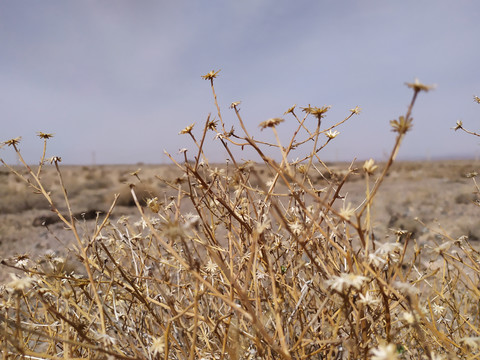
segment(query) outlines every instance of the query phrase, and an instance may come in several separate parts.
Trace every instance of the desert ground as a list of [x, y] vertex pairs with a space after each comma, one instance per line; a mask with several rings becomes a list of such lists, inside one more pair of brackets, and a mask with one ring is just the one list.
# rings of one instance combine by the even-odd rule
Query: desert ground
[[[471, 174], [479, 169], [480, 162], [471, 160], [449, 160], [426, 162], [399, 162], [394, 165], [374, 200], [372, 211], [375, 235], [379, 242], [392, 235], [391, 229], [403, 229], [412, 232], [412, 237], [420, 246], [432, 241], [442, 242], [442, 232], [454, 238], [465, 235], [474, 243], [480, 241], [480, 209], [476, 202], [479, 198]], [[168, 182], [176, 183], [183, 173], [173, 165], [139, 165], [62, 166], [61, 169], [72, 210], [78, 221], [80, 231], [87, 237], [92, 234], [95, 224], [110, 207], [115, 195], [120, 194], [110, 222], [116, 222], [123, 216], [128, 216], [133, 221], [141, 218], [130, 194], [129, 184], [134, 184], [139, 200], [155, 196], [165, 203], [177, 198], [178, 193], [168, 186]], [[33, 193], [24, 182], [5, 168], [0, 168], [0, 261], [26, 255], [33, 259], [50, 254], [66, 254], [74, 239], [61, 222], [53, 222], [54, 215], [41, 195]], [[346, 202], [358, 207], [365, 198], [366, 181], [360, 170], [358, 174], [352, 175], [340, 192]], [[67, 210], [56, 171], [53, 167], [45, 167], [42, 180], [63, 213]], [[350, 164], [338, 163], [328, 165], [340, 178]], [[13, 270], [4, 265], [0, 267], [0, 281], [4, 281]], [[268, 170], [259, 166], [262, 181], [269, 181]], [[361, 169], [364, 162], [356, 162], [354, 167]], [[371, 186], [382, 167], [380, 163], [379, 169], [371, 181]], [[183, 211], [192, 211], [187, 207]]]

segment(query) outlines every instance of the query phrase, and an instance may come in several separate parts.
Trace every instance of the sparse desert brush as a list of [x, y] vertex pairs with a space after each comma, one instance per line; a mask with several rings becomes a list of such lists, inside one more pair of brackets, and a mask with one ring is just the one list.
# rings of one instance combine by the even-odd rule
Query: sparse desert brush
[[[390, 122], [396, 137], [389, 159], [381, 168], [371, 159], [357, 169], [353, 163], [338, 177], [321, 158], [321, 150], [339, 135], [338, 128], [360, 112], [356, 106], [341, 120], [328, 128], [323, 125], [329, 106], [290, 107], [284, 114], [297, 122], [297, 128], [287, 145], [280, 142], [277, 129], [282, 126], [283, 118], [273, 118], [259, 124], [262, 130], [274, 132], [275, 144], [254, 138], [242, 119], [238, 103], [232, 103], [231, 108], [241, 132], [226, 125], [218, 104], [213, 83], [219, 72], [213, 71], [202, 77], [210, 82], [217, 109], [215, 120], [208, 117], [203, 126], [189, 125], [180, 132], [194, 142], [193, 154], [184, 149], [181, 163], [170, 156], [183, 175], [174, 180], [162, 179], [176, 194], [167, 198], [150, 197], [142, 207], [134, 183], [130, 187], [131, 196], [140, 213], [138, 219], [109, 220], [118, 197], [113, 200], [111, 208], [90, 232], [83, 231], [71, 208], [58, 157], [49, 160], [55, 167], [64, 192], [64, 201], [70, 215], [63, 216], [40, 175], [46, 162], [45, 149], [49, 134], [39, 133], [45, 144], [39, 167], [33, 168], [24, 162], [16, 138], [2, 143], [15, 150], [29, 174], [25, 175], [3, 163], [36, 192], [41, 193], [77, 241], [75, 248], [76, 262], [83, 265], [82, 271], [72, 270], [65, 258], [53, 254], [39, 261], [23, 256], [1, 261], [4, 266], [24, 271], [23, 277], [14, 277], [2, 288], [0, 298], [0, 329], [3, 358], [180, 359], [430, 359], [475, 358], [479, 356], [480, 336], [479, 293], [480, 255], [464, 237], [451, 238], [446, 231], [436, 233], [438, 242], [422, 249], [405, 229], [391, 229], [396, 241], [376, 238], [372, 228], [371, 206], [397, 154], [403, 139], [412, 125], [412, 110], [418, 94], [431, 89], [417, 81], [408, 85], [414, 93], [406, 114]], [[365, 200], [358, 204], [346, 203], [342, 189], [349, 177], [358, 172], [365, 174]], [[229, 154], [229, 162], [223, 166], [211, 164], [203, 145], [213, 135], [218, 146]], [[251, 162], [241, 162], [235, 157], [237, 147], [250, 148], [263, 160], [262, 168]], [[278, 162], [265, 155], [269, 148], [276, 148], [282, 160]], [[294, 150], [304, 154], [294, 161], [288, 160]]]

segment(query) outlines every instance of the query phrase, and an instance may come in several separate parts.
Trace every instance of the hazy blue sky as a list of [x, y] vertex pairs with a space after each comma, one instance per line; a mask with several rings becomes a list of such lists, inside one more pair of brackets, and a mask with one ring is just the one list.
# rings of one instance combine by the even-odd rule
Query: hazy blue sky
[[[96, 163], [168, 162], [162, 150], [177, 154], [180, 148], [194, 149], [187, 137], [177, 132], [194, 121], [198, 132], [209, 113], [216, 114], [209, 83], [200, 77], [213, 69], [222, 69], [215, 85], [227, 126], [237, 125], [229, 103], [242, 100], [241, 112], [248, 127], [256, 137], [267, 136], [269, 131], [259, 132], [258, 124], [268, 118], [281, 116], [292, 105], [332, 106], [323, 124], [328, 125], [343, 119], [356, 104], [362, 108], [361, 114], [339, 129], [340, 133], [321, 154], [324, 160], [383, 159], [392, 147], [394, 135], [390, 130], [389, 121], [403, 114], [411, 98], [411, 91], [404, 84], [418, 77], [424, 84], [438, 84], [435, 91], [421, 94], [414, 110], [414, 128], [408, 135], [399, 154], [400, 158], [420, 158], [450, 156], [476, 156], [480, 154], [479, 139], [451, 130], [459, 118], [469, 128], [480, 130], [480, 105], [473, 102], [473, 95], [480, 95], [480, 2], [460, 0], [358, 0], [288, 1], [284, 0], [138, 1], [130, 0], [76, 1], [54, 0], [5, 0], [0, 2], [0, 95], [1, 141], [22, 135], [21, 148], [29, 162], [38, 162], [42, 142], [34, 136], [37, 131], [56, 133], [50, 143], [49, 154], [61, 156], [66, 163], [92, 163], [94, 153]], [[219, 161], [225, 158], [224, 152], [209, 134], [210, 158]], [[278, 129], [284, 139], [294, 130], [295, 120], [288, 118]], [[0, 157], [14, 162], [10, 149], [0, 149]], [[237, 155], [248, 159], [249, 153]]]

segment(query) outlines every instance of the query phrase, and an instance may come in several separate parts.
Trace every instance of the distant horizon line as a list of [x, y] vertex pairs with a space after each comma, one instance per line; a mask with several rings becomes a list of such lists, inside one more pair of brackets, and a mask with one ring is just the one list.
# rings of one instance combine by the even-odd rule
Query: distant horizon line
[[[450, 161], [458, 160], [459, 161], [479, 161], [480, 157], [477, 155], [450, 155], [446, 156], [433, 156], [429, 157], [421, 156], [403, 156], [396, 159], [395, 162], [427, 162]], [[74, 163], [60, 163], [60, 166], [165, 166], [176, 165], [172, 162], [147, 162], [140, 161], [136, 162], [124, 163], [116, 162], [94, 163], [90, 162]], [[361, 162], [373, 158], [379, 163], [386, 162], [388, 159], [375, 159], [375, 157], [360, 157], [362, 158], [344, 159], [326, 159], [321, 161], [328, 163], [342, 163]], [[210, 164], [222, 164], [227, 162], [227, 159], [220, 161], [210, 161]], [[19, 161], [15, 164], [9, 163], [6, 164], [13, 166], [22, 165]], [[38, 163], [29, 163], [28, 166], [38, 166]], [[257, 164], [263, 164], [261, 161], [252, 161]], [[47, 163], [43, 165], [51, 165]]]

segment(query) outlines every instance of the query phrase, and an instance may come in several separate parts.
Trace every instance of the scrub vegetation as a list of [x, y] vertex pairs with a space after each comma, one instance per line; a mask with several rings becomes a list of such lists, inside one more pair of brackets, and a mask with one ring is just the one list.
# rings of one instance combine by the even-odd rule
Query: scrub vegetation
[[[407, 84], [413, 94], [405, 114], [390, 122], [396, 135], [388, 160], [380, 165], [369, 159], [357, 168], [353, 162], [340, 172], [322, 161], [322, 150], [339, 135], [339, 128], [360, 112], [359, 106], [347, 111], [344, 119], [329, 127], [321, 126], [330, 106], [291, 106], [283, 115], [297, 125], [288, 143], [282, 143], [278, 131], [284, 118], [273, 118], [260, 123], [260, 136], [270, 131], [272, 140], [258, 138], [244, 123], [238, 101], [230, 105], [237, 122], [236, 127], [226, 126], [213, 87], [219, 72], [213, 71], [202, 77], [210, 83], [217, 114], [200, 125], [190, 125], [179, 132], [192, 140], [194, 151], [182, 149], [182, 162], [169, 155], [180, 176], [157, 179], [161, 187], [171, 189], [171, 196], [157, 197], [138, 172], [131, 173], [128, 194], [117, 195], [107, 210], [90, 213], [95, 225], [87, 227], [71, 204], [59, 157], [46, 158], [47, 144], [52, 134], [38, 133], [45, 145], [38, 166], [32, 166], [23, 161], [18, 138], [2, 143], [17, 153], [21, 168], [2, 163], [14, 176], [46, 200], [40, 206], [49, 208], [76, 241], [71, 251], [78, 266], [70, 267], [67, 258], [53, 254], [37, 259], [26, 255], [2, 261], [2, 266], [16, 272], [0, 290], [0, 346], [3, 359], [431, 359], [472, 359], [480, 357], [480, 254], [466, 236], [451, 236], [447, 230], [432, 230], [431, 244], [419, 244], [413, 230], [392, 226], [389, 237], [376, 236], [372, 209], [379, 191], [392, 168], [403, 139], [413, 125], [412, 111], [418, 95], [432, 88], [417, 81]], [[344, 194], [344, 185], [354, 176], [364, 181], [364, 198], [353, 204]], [[215, 144], [229, 155], [227, 164], [210, 164], [205, 144], [213, 134]], [[136, 220], [124, 216], [114, 221], [112, 216], [119, 200], [138, 209]], [[262, 163], [237, 160], [235, 148], [250, 149]], [[266, 154], [273, 148], [279, 152], [281, 161], [275, 161]], [[27, 209], [38, 203], [24, 194]], [[53, 182], [59, 184], [60, 194], [50, 191]], [[457, 205], [477, 200], [468, 198], [457, 199]], [[42, 177], [46, 170], [54, 170], [55, 177]], [[293, 151], [299, 157], [294, 161], [289, 160]], [[472, 171], [473, 187], [479, 190]], [[1, 204], [5, 211], [11, 211], [8, 204]], [[459, 122], [455, 129], [465, 130]]]

